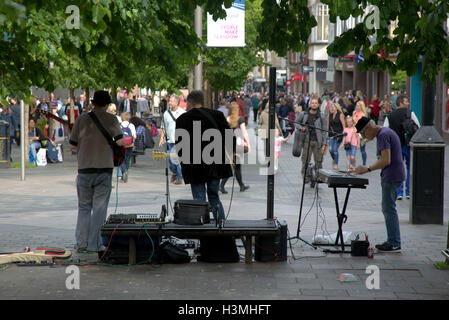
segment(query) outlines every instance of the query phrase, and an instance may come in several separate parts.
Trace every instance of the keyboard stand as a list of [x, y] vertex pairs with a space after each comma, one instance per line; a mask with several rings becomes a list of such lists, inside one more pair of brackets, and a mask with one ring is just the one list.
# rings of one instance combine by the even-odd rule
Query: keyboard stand
[[[350, 193], [351, 188], [359, 188], [366, 189], [366, 186], [349, 186], [331, 185], [328, 187], [333, 188], [336, 210], [338, 226], [338, 230], [336, 240], [334, 246], [339, 246], [339, 241], [340, 239], [341, 250], [336, 250], [326, 249], [322, 252], [329, 253], [351, 253], [351, 251], [345, 251], [345, 247], [342, 228], [344, 222], [346, 224], [347, 218], [346, 211]], [[338, 199], [337, 188], [345, 188], [347, 189], [345, 198], [343, 206], [342, 212], [340, 212], [339, 203]]]

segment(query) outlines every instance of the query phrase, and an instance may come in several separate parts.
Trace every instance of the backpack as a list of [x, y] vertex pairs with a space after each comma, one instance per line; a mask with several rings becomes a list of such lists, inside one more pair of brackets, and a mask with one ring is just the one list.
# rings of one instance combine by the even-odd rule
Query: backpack
[[401, 124], [401, 128], [403, 132], [406, 145], [410, 145], [409, 144], [413, 136], [417, 131], [418, 127], [411, 117], [411, 111], [409, 108], [407, 111], [407, 115], [405, 119]]
[[125, 128], [122, 124], [121, 127], [123, 132], [123, 136], [125, 140], [125, 148], [132, 147], [134, 143], [134, 141], [131, 130], [129, 127], [129, 125], [126, 127]]
[[145, 152], [145, 127], [141, 125], [137, 127], [136, 132], [136, 138], [134, 144], [134, 148], [133, 153], [140, 154], [144, 154]]

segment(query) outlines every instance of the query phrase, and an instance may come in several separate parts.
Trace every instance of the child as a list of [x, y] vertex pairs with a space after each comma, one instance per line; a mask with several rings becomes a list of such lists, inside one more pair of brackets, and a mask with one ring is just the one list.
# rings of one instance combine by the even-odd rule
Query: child
[[356, 152], [360, 145], [360, 138], [356, 131], [354, 124], [353, 118], [349, 116], [345, 119], [346, 124], [346, 128], [342, 131], [348, 135], [345, 136], [344, 143], [339, 148], [345, 147], [347, 159], [347, 170], [349, 171], [355, 168], [356, 160]]
[[275, 148], [274, 147], [275, 155], [275, 166], [274, 170], [276, 174], [278, 170], [278, 163], [280, 155], [281, 150], [281, 146], [282, 142], [286, 142], [290, 137], [291, 136], [291, 132], [289, 133], [287, 137], [283, 138], [281, 134], [280, 133], [279, 129], [276, 129]]

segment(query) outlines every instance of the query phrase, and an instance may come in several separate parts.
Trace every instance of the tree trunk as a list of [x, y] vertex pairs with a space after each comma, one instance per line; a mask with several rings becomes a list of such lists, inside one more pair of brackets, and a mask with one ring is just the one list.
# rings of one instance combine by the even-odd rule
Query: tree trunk
[[74, 106], [74, 102], [75, 98], [74, 89], [72, 88], [70, 88], [70, 121], [71, 124], [74, 124], [75, 120]]
[[86, 110], [89, 111], [91, 110], [90, 99], [90, 89], [88, 88], [85, 89], [86, 94], [86, 98], [85, 102], [86, 106]]

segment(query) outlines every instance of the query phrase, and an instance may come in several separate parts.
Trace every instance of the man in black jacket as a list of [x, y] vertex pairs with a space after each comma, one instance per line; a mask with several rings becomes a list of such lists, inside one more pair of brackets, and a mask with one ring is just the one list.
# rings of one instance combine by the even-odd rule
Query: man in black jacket
[[[418, 127], [420, 126], [419, 121], [416, 116], [414, 112], [410, 111], [410, 103], [408, 97], [404, 95], [399, 95], [396, 101], [397, 109], [391, 112], [385, 119], [384, 123], [384, 127], [388, 127], [395, 131], [398, 136], [401, 143], [402, 155], [403, 160], [406, 166], [406, 181], [405, 186], [406, 196], [408, 200], [410, 197], [410, 146], [407, 142], [405, 136], [405, 132], [402, 123], [407, 119], [409, 114], [411, 119]], [[404, 183], [402, 183], [398, 190], [397, 200], [403, 200]]]
[[[225, 219], [224, 209], [219, 197], [219, 187], [220, 179], [231, 177], [233, 175], [231, 166], [225, 157], [230, 154], [226, 152], [225, 130], [230, 128], [223, 114], [219, 111], [204, 108], [204, 96], [202, 91], [196, 90], [191, 92], [187, 98], [187, 108], [189, 111], [179, 116], [176, 121], [176, 130], [175, 137], [176, 145], [181, 164], [183, 178], [185, 183], [191, 185], [192, 194], [194, 199], [206, 201], [206, 191], [208, 200], [213, 210], [214, 218], [217, 219], [217, 209], [218, 211], [218, 221]], [[220, 137], [222, 141], [213, 141], [214, 145], [219, 145], [221, 156], [218, 160], [214, 157], [218, 154], [212, 154], [213, 162], [203, 158], [207, 150], [203, 152], [210, 142], [202, 140], [202, 138], [208, 129], [217, 129]], [[188, 150], [182, 151], [184, 145]], [[182, 141], [188, 137], [188, 142]], [[213, 140], [217, 139], [214, 135]]]

